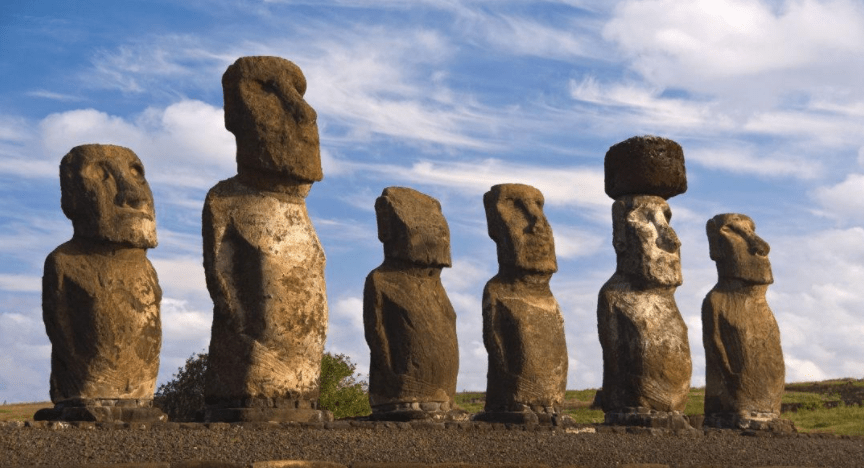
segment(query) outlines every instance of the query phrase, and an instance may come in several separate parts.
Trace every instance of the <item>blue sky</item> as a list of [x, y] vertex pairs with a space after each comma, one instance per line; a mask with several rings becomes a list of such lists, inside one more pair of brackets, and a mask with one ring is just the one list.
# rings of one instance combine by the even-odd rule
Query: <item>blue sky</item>
[[689, 329], [696, 386], [705, 383], [700, 316], [701, 301], [717, 279], [708, 252], [704, 223], [716, 213], [747, 213], [770, 245], [775, 281], [767, 296], [780, 326], [789, 381], [864, 375], [864, 162], [864, 6], [860, 1], [630, 0], [616, 1], [394, 0], [255, 1], [251, 0], [92, 0], [88, 2], [2, 2], [0, 12], [0, 401], [47, 400], [50, 346], [41, 321], [40, 280], [45, 255], [71, 236], [71, 225], [59, 208], [58, 163], [71, 147], [89, 142], [127, 145], [142, 158], [155, 197], [160, 245], [149, 252], [162, 284], [163, 353], [159, 382], [165, 382], [190, 354], [208, 347], [212, 305], [204, 284], [199, 217], [207, 189], [235, 173], [233, 136], [224, 129], [220, 78], [226, 67], [242, 55], [279, 55], [297, 63], [308, 77], [307, 101], [318, 111], [325, 179], [314, 185], [306, 203], [328, 256], [329, 350], [349, 354], [366, 372], [369, 352], [362, 335], [362, 287], [365, 276], [383, 260], [375, 225], [374, 200], [387, 185], [410, 186], [439, 199], [450, 226], [454, 264], [442, 277], [457, 314], [461, 361], [458, 390], [485, 389], [486, 354], [482, 344], [481, 294], [484, 283], [497, 271], [494, 243], [487, 236], [481, 195], [496, 183], [519, 182], [537, 186], [546, 196], [546, 213], [555, 234], [559, 268], [551, 286], [564, 314], [570, 358], [569, 388], [598, 387], [603, 366], [596, 328], [596, 294], [615, 269], [611, 238], [611, 201], [603, 192], [603, 157], [609, 146], [633, 135], [655, 134], [676, 140], [684, 147], [690, 190], [670, 200], [673, 226], [681, 237], [684, 283], [675, 297]]

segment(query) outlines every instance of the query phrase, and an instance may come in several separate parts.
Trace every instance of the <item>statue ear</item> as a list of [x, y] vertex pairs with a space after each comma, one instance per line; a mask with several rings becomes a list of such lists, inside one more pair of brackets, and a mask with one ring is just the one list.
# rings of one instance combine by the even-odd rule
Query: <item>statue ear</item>
[[721, 255], [719, 249], [719, 228], [714, 218], [707, 220], [706, 227], [706, 233], [708, 238], [709, 254], [711, 260], [718, 261]]
[[389, 244], [393, 237], [392, 228], [393, 209], [388, 199], [382, 195], [376, 199], [375, 206], [376, 217], [378, 232], [378, 239], [386, 246]]

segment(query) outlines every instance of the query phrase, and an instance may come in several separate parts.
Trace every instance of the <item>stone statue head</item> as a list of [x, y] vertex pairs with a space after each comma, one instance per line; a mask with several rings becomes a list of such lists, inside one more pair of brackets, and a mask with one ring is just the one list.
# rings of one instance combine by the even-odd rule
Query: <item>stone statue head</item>
[[389, 187], [384, 189], [381, 196], [377, 198], [375, 205], [379, 240], [383, 243], [385, 259], [397, 259], [424, 266], [435, 267], [451, 267], [449, 227], [441, 211], [440, 203], [435, 199], [413, 189], [401, 187]]
[[222, 78], [226, 129], [236, 136], [238, 172], [246, 170], [280, 175], [301, 183], [310, 184], [323, 178], [321, 163], [316, 111], [303, 99], [306, 88], [306, 80], [300, 68], [290, 61], [277, 57], [258, 56], [240, 58], [226, 70]]
[[731, 213], [717, 215], [707, 222], [706, 228], [709, 244], [710, 258], [716, 262], [719, 278], [737, 279], [756, 284], [773, 284], [773, 277], [768, 254], [770, 250], [769, 244], [759, 237], [755, 232], [755, 225], [751, 218], [742, 214]]
[[527, 272], [552, 273], [557, 272], [557, 265], [553, 233], [543, 211], [544, 198], [541, 192], [532, 186], [520, 184], [502, 184], [493, 186], [483, 197], [489, 235], [496, 243], [499, 266], [514, 267], [518, 270]]
[[91, 239], [138, 248], [154, 248], [157, 244], [154, 204], [151, 190], [145, 178], [143, 165], [134, 152], [124, 147], [109, 145], [90, 144], [74, 147], [62, 160], [60, 166], [61, 192], [61, 206], [64, 213], [73, 223], [74, 237]]
[[680, 261], [680, 242], [675, 232], [669, 225], [671, 210], [663, 197], [652, 195], [629, 195], [619, 197], [613, 204], [612, 210], [613, 224], [613, 243], [617, 256], [617, 273], [640, 279], [650, 285], [663, 286], [678, 286], [682, 284], [682, 277]]

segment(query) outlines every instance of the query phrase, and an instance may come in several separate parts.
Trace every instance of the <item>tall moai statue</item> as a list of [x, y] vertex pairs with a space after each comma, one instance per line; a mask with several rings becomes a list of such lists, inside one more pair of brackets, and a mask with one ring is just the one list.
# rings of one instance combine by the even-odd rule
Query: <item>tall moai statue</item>
[[765, 297], [768, 286], [774, 282], [768, 255], [770, 246], [755, 233], [755, 225], [749, 216], [731, 213], [717, 215], [707, 222], [706, 229], [709, 242], [710, 258], [716, 262], [718, 282], [705, 298], [702, 306], [703, 340], [706, 357], [705, 424], [710, 426], [778, 430], [791, 430], [791, 425], [786, 421], [779, 420], [781, 401], [785, 384], [785, 368], [778, 325]]
[[496, 244], [499, 267], [498, 274], [488, 281], [483, 292], [483, 337], [488, 356], [487, 387], [485, 410], [474, 418], [481, 421], [523, 423], [558, 423], [563, 421], [560, 411], [567, 384], [568, 358], [562, 314], [549, 286], [549, 282], [557, 267], [552, 230], [543, 212], [544, 196], [535, 187], [519, 184], [500, 184], [492, 187], [483, 197], [489, 234]]
[[37, 420], [66, 420], [112, 422], [154, 422], [167, 420], [167, 415], [152, 405], [159, 364], [161, 341], [160, 303], [162, 294], [154, 268], [146, 257], [146, 250], [157, 245], [154, 203], [141, 160], [130, 150], [121, 146], [90, 144], [75, 147], [61, 160], [60, 169], [62, 211], [73, 222], [73, 238], [57, 248], [46, 257], [42, 288], [43, 320], [52, 345], [50, 395], [55, 407], [40, 410], [33, 417]]
[[364, 290], [364, 317], [365, 337], [370, 349], [369, 397], [374, 419], [403, 421], [423, 419], [440, 420], [467, 419], [467, 414], [456, 408], [454, 400], [459, 363], [459, 354], [456, 330], [456, 316], [440, 279], [442, 268], [451, 266], [449, 229], [437, 200], [410, 188], [387, 187], [375, 203], [379, 239], [384, 245], [384, 262], [367, 275]]
[[599, 335], [604, 361], [602, 404], [608, 424], [641, 425], [676, 429], [689, 427], [682, 414], [688, 397], [692, 366], [686, 325], [676, 305], [674, 292], [682, 282], [679, 239], [669, 224], [671, 211], [666, 199], [686, 191], [686, 177], [682, 147], [673, 141], [658, 137], [647, 136], [630, 138], [611, 147], [604, 158], [606, 194], [615, 200], [612, 207], [613, 243], [617, 258], [617, 270], [600, 290], [597, 311]]
[[236, 136], [238, 174], [215, 185], [206, 196], [202, 219], [204, 262], [207, 286], [214, 304], [208, 367], [205, 378], [206, 421], [323, 421], [333, 416], [318, 409], [320, 367], [327, 330], [328, 310], [325, 291], [325, 255], [307, 212], [305, 198], [313, 183], [322, 179], [316, 112], [303, 99], [307, 84], [301, 71], [293, 62], [277, 57], [242, 57], [229, 67], [222, 78], [226, 128]]

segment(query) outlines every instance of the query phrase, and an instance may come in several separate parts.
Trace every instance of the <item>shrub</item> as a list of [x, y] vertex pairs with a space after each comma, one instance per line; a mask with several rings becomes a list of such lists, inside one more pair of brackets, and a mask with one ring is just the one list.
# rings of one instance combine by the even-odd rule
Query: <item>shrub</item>
[[[366, 381], [360, 380], [361, 374], [355, 374], [356, 366], [345, 354], [334, 355], [328, 352], [322, 356], [321, 376], [319, 382], [320, 388], [319, 407], [333, 412], [335, 418], [369, 415], [371, 411], [368, 400], [368, 387]], [[160, 408], [169, 416], [169, 420], [178, 422], [202, 420], [205, 407], [204, 396], [204, 377], [207, 366], [208, 354], [202, 352], [193, 354], [186, 361], [185, 365], [178, 369], [172, 380], [159, 386], [154, 397], [154, 404]]]
[[371, 413], [368, 395], [368, 386], [366, 382], [358, 379], [361, 375], [355, 374], [356, 366], [347, 355], [325, 353], [322, 360], [319, 403], [321, 408], [331, 411], [336, 419], [358, 416], [364, 416]]
[[201, 352], [192, 354], [186, 361], [184, 366], [178, 369], [177, 373], [173, 375], [173, 380], [159, 386], [154, 396], [154, 404], [163, 410], [168, 416], [170, 421], [190, 421], [203, 420], [203, 412], [205, 408], [204, 395], [204, 377], [207, 366], [208, 354]]

